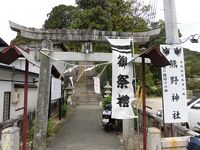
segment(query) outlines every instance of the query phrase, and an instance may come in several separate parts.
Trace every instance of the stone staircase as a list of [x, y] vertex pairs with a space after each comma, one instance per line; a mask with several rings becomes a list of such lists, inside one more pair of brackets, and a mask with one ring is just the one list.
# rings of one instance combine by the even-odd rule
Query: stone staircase
[[[95, 73], [94, 69], [91, 71], [83, 72], [84, 68], [85, 67], [79, 67], [75, 69], [76, 73], [76, 76], [74, 78], [74, 93], [72, 97], [72, 98], [76, 104], [99, 104], [102, 99], [102, 95], [100, 94], [96, 94], [94, 91], [94, 84], [93, 77], [96, 76], [96, 71]], [[80, 76], [81, 74], [81, 78]], [[77, 80], [78, 78], [78, 82]]]

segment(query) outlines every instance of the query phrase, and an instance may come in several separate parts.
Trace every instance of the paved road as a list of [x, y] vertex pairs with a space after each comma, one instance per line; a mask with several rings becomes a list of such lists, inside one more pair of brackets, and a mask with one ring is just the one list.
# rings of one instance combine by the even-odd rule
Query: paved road
[[55, 137], [52, 142], [48, 144], [47, 150], [122, 150], [122, 147], [116, 133], [112, 132], [105, 132], [103, 129], [101, 122], [101, 114], [102, 110], [101, 110], [100, 106], [94, 105], [79, 105], [81, 106], [77, 106], [76, 110], [65, 124], [58, 134]]

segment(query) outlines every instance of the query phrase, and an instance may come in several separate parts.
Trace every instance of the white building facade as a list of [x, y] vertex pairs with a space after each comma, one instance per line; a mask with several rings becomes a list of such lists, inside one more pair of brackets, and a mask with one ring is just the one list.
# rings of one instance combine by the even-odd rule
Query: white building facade
[[[10, 119], [14, 119], [18, 117], [23, 114], [24, 100], [24, 71], [15, 68], [10, 66], [0, 65], [0, 122], [2, 122]], [[35, 82], [39, 76], [37, 73], [29, 72], [28, 101], [28, 111], [33, 111], [36, 109], [37, 99], [37, 93], [38, 89], [37, 86], [37, 82]]]

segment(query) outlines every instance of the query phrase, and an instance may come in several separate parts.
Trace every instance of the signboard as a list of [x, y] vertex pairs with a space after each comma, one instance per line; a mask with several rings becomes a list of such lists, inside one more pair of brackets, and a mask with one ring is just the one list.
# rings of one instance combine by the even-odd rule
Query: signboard
[[100, 94], [101, 94], [100, 89], [100, 81], [99, 77], [93, 77], [94, 83], [94, 89], [95, 93]]
[[61, 98], [61, 80], [60, 80], [56, 78], [52, 77], [51, 93], [51, 100], [55, 100]]
[[185, 75], [184, 58], [183, 50], [182, 46], [178, 45], [161, 45], [160, 47], [161, 51], [166, 58], [167, 58], [171, 65], [164, 67], [162, 67], [162, 84], [163, 92], [164, 112], [164, 122], [167, 123], [172, 123], [187, 122], [188, 120], [187, 104], [186, 89]]
[[133, 39], [108, 39], [111, 45], [112, 51], [112, 118], [121, 119], [129, 119], [134, 118], [134, 114], [132, 109], [132, 105], [134, 98], [134, 92], [132, 83], [133, 81], [133, 68], [132, 63], [127, 63], [132, 57], [131, 44], [131, 40]]

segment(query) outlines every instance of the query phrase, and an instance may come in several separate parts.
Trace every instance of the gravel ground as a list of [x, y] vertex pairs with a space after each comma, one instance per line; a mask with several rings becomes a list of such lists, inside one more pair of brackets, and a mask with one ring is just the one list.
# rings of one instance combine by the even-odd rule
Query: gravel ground
[[62, 128], [54, 138], [47, 146], [47, 150], [123, 150], [123, 147], [120, 141], [115, 132], [105, 132], [102, 126], [101, 121], [101, 116], [102, 110], [100, 106], [96, 105], [81, 105], [77, 107], [75, 111], [65, 124], [64, 124]]

